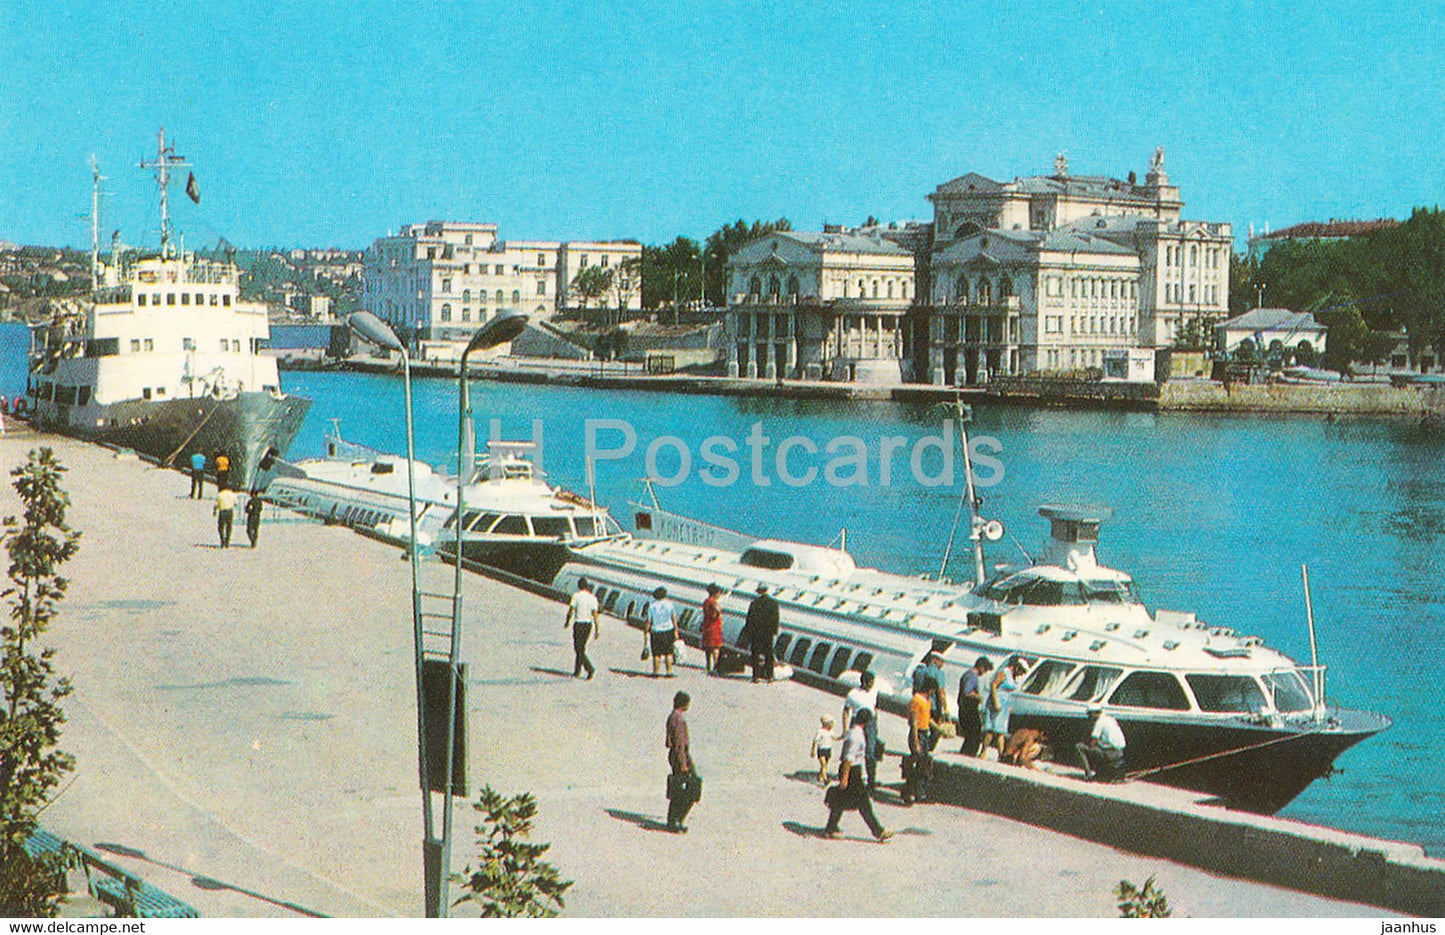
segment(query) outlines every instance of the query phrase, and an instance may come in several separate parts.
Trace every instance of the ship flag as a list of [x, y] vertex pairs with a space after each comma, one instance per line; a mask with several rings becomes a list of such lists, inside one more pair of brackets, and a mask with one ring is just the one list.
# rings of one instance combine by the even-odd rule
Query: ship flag
[[198, 184], [193, 173], [188, 173], [188, 179], [185, 188], [185, 192], [190, 199], [196, 204], [200, 204], [200, 196]]

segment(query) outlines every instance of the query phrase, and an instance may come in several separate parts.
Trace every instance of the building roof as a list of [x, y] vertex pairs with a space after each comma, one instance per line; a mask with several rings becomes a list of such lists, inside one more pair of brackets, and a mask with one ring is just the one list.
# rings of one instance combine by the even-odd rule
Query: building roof
[[765, 236], [791, 239], [817, 252], [841, 252], [907, 256], [912, 255], [896, 243], [879, 235], [848, 232], [779, 231]]
[[1234, 331], [1313, 331], [1326, 332], [1328, 328], [1316, 321], [1311, 312], [1296, 312], [1281, 308], [1257, 308], [1219, 324], [1217, 328]]
[[1028, 194], [1049, 194], [1098, 199], [1120, 199], [1152, 203], [1156, 200], [1153, 191], [1135, 183], [1106, 176], [1074, 175], [1032, 176], [1018, 177], [1007, 183], [999, 182], [977, 173], [970, 173], [939, 185], [934, 194], [1006, 192]]
[[1103, 254], [1121, 256], [1136, 256], [1136, 251], [1094, 234], [1089, 225], [1075, 224], [1049, 231], [1013, 230], [984, 230], [963, 238], [935, 256], [934, 262], [945, 264], [951, 261], [962, 261], [984, 254], [998, 262], [1033, 258], [1042, 252], [1061, 252]]
[[1372, 220], [1331, 220], [1327, 222], [1304, 222], [1272, 232], [1259, 235], [1256, 239], [1265, 240], [1279, 240], [1325, 238], [1348, 238], [1393, 228], [1399, 225], [1400, 221], [1390, 218], [1381, 218]]

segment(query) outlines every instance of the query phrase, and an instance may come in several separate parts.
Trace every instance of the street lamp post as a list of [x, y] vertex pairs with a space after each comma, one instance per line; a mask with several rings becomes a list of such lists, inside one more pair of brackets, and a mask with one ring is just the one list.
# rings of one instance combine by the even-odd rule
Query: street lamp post
[[[437, 893], [437, 916], [445, 917], [448, 909], [447, 884], [450, 876], [451, 836], [451, 796], [456, 740], [456, 682], [460, 658], [462, 548], [465, 513], [465, 489], [475, 473], [475, 431], [472, 420], [467, 377], [468, 358], [472, 352], [492, 348], [511, 341], [526, 327], [528, 314], [513, 311], [498, 315], [475, 333], [462, 353], [459, 369], [459, 406], [457, 468], [457, 503], [454, 523], [454, 571], [450, 649], [447, 668], [446, 766], [444, 773], [444, 807], [434, 890], [427, 891]], [[429, 832], [432, 826], [429, 816], [426, 824]]]
[[[426, 880], [430, 880], [431, 855], [436, 843], [430, 834], [433, 828], [432, 807], [427, 759], [421, 594], [419, 583], [419, 559], [417, 545], [417, 516], [414, 477], [414, 433], [409, 354], [405, 345], [388, 325], [371, 313], [362, 311], [349, 315], [347, 322], [351, 330], [363, 339], [383, 349], [399, 351], [403, 362], [409, 519], [408, 551], [410, 563], [415, 675], [417, 702], [418, 758], [419, 781], [422, 790], [424, 830], [423, 852]], [[427, 917], [437, 917], [437, 910], [431, 897], [432, 889], [428, 886]]]

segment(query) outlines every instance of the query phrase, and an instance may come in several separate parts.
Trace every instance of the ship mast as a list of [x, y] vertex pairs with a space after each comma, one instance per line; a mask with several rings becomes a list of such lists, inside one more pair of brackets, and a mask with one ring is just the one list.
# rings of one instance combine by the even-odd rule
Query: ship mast
[[91, 263], [92, 293], [98, 293], [101, 288], [101, 270], [99, 257], [100, 209], [101, 185], [107, 179], [100, 174], [96, 157], [92, 154], [90, 160], [93, 176], [92, 208], [91, 217]]
[[168, 188], [170, 181], [170, 169], [190, 166], [182, 157], [176, 155], [173, 147], [166, 144], [163, 126], [158, 133], [158, 156], [152, 163], [144, 160], [139, 164], [142, 169], [155, 169], [159, 193], [161, 221], [161, 259], [168, 259], [171, 255], [170, 240], [171, 236], [170, 221], [168, 206]]

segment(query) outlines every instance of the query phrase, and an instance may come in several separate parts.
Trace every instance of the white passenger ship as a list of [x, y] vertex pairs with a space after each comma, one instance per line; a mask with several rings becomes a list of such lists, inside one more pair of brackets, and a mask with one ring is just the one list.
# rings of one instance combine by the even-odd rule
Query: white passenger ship
[[[572, 559], [550, 582], [558, 592], [571, 592], [582, 575], [595, 582], [604, 609], [638, 624], [653, 590], [662, 584], [679, 607], [683, 632], [697, 639], [707, 585], [721, 586], [725, 641], [735, 646], [758, 584], [767, 584], [782, 607], [776, 654], [792, 666], [796, 678], [839, 691], [854, 687], [860, 670], [874, 671], [884, 701], [897, 709], [908, 702], [912, 672], [929, 650], [942, 651], [951, 699], [963, 671], [983, 655], [997, 667], [1018, 656], [1030, 666], [1014, 703], [1013, 725], [1044, 728], [1056, 750], [1069, 751], [1089, 734], [1087, 707], [1099, 702], [1118, 719], [1127, 737], [1127, 766], [1133, 776], [1209, 793], [1233, 807], [1272, 814], [1316, 779], [1329, 773], [1340, 752], [1390, 725], [1385, 716], [1327, 706], [1322, 670], [1303, 667], [1254, 638], [1199, 621], [1193, 614], [1145, 609], [1128, 574], [1098, 564], [1095, 547], [1107, 509], [1045, 506], [1039, 512], [1052, 523], [1052, 536], [1043, 554], [1029, 566], [1004, 569], [979, 585], [961, 585], [859, 568], [847, 551], [776, 540], [757, 540], [647, 506], [636, 506], [637, 535], [573, 548]], [[977, 566], [982, 567], [981, 525], [975, 516]]]
[[246, 486], [285, 451], [302, 425], [310, 401], [283, 393], [275, 359], [259, 353], [270, 335], [266, 306], [241, 300], [238, 269], [230, 259], [209, 260], [173, 248], [166, 196], [172, 167], [184, 165], [160, 131], [157, 161], [142, 166], [156, 171], [161, 207], [161, 246], [158, 255], [127, 255], [117, 250], [102, 264], [96, 243], [92, 252], [94, 292], [91, 303], [59, 310], [50, 320], [33, 326], [26, 402], [38, 427], [141, 452], [162, 463], [186, 465], [192, 453], [225, 454], [231, 461], [232, 486]]

